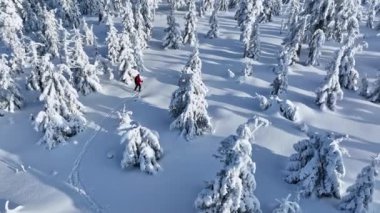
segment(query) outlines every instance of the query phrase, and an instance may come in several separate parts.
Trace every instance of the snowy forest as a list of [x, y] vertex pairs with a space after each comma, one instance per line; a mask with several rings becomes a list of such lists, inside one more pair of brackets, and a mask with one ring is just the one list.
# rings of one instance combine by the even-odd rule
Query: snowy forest
[[380, 0], [0, 0], [0, 212], [10, 213], [93, 212], [139, 212], [266, 213], [309, 213], [332, 212], [373, 213], [380, 212], [380, 179], [378, 175], [380, 162]]

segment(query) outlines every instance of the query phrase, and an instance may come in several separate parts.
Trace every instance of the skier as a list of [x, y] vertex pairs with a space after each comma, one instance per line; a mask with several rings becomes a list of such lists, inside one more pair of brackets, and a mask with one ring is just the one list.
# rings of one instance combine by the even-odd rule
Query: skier
[[134, 91], [137, 91], [138, 88], [138, 92], [141, 92], [141, 83], [143, 82], [140, 77], [140, 74], [136, 74], [138, 75], [134, 78], [135, 85], [136, 85], [134, 89]]

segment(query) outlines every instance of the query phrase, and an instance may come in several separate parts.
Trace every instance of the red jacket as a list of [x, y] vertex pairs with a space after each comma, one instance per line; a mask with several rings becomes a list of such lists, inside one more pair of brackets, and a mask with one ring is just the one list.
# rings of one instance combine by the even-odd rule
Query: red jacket
[[143, 81], [141, 80], [140, 75], [137, 75], [134, 80], [136, 85], [140, 85]]

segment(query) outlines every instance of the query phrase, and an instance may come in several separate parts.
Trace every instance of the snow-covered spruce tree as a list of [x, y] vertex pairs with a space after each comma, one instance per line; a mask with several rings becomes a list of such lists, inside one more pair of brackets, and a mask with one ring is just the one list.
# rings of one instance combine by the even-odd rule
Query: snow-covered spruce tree
[[260, 51], [259, 28], [259, 22], [257, 19], [253, 24], [252, 29], [249, 40], [247, 44], [245, 44], [244, 53], [244, 57], [246, 57], [254, 59], [258, 59], [260, 55]]
[[354, 21], [358, 23], [359, 21], [358, 17], [359, 17], [362, 9], [361, 6], [360, 0], [344, 0], [340, 1], [335, 1], [336, 5], [335, 10], [334, 33], [334, 39], [340, 42], [344, 41], [344, 35], [349, 31], [353, 29], [348, 29], [354, 27], [355, 27], [355, 31], [359, 32], [359, 24], [352, 26], [351, 27], [349, 22], [350, 22]]
[[84, 95], [88, 95], [89, 93], [99, 91], [101, 87], [98, 76], [97, 75], [98, 73], [94, 65], [90, 64], [89, 59], [86, 53], [83, 48], [83, 39], [81, 34], [79, 30], [75, 30], [74, 45], [73, 51], [70, 53], [71, 69], [73, 72], [74, 82], [76, 89]]
[[146, 36], [146, 40], [149, 41], [151, 37], [151, 33], [153, 26], [153, 22], [154, 16], [153, 12], [154, 8], [154, 4], [149, 1], [151, 0], [141, 0], [141, 6], [140, 13], [143, 18], [144, 22], [144, 29]]
[[317, 67], [320, 63], [319, 60], [321, 53], [321, 49], [325, 42], [325, 35], [323, 31], [324, 30], [319, 29], [317, 30], [316, 30], [312, 37], [310, 41], [309, 48], [309, 55], [307, 63], [309, 65], [317, 65]]
[[341, 47], [339, 51], [343, 52], [342, 58], [337, 58], [337, 60], [341, 59], [339, 69], [339, 81], [342, 87], [353, 90], [358, 90], [359, 72], [355, 68], [355, 57], [356, 53], [361, 51], [369, 45], [365, 42], [360, 43], [356, 42], [358, 32], [356, 28], [359, 25], [356, 19], [351, 19], [348, 23], [348, 27], [349, 31], [348, 36], [344, 43]]
[[82, 22], [82, 29], [84, 33], [85, 41], [86, 45], [94, 45], [95, 43], [96, 38], [93, 31], [93, 25], [90, 26], [92, 27], [88, 27], [88, 25], [85, 19], [83, 19]]
[[282, 201], [278, 201], [279, 203], [278, 207], [273, 210], [272, 213], [302, 213], [300, 205], [298, 203], [298, 198], [295, 200], [290, 200], [290, 195], [291, 197], [290, 193], [286, 198], [281, 200]]
[[140, 1], [135, 1], [132, 8], [133, 10], [134, 23], [135, 33], [137, 36], [139, 40], [140, 45], [141, 45], [140, 49], [145, 49], [148, 45], [147, 43], [150, 37], [152, 25], [151, 24], [150, 22], [148, 23], [146, 23], [146, 21], [143, 16], [141, 12], [141, 5]]
[[216, 0], [201, 0], [200, 10], [202, 11], [202, 14], [206, 14], [210, 12], [210, 11], [214, 9], [214, 5]]
[[[75, 0], [59, 0], [59, 6], [56, 8], [58, 8], [57, 15], [63, 21], [63, 25], [66, 27], [73, 28], [71, 27], [78, 28], [80, 24], [80, 21], [81, 13], [77, 3], [79, 2]], [[84, 1], [82, 0], [83, 1], [78, 1], [80, 2]]]
[[285, 12], [286, 13], [288, 14], [288, 18], [286, 23], [285, 25], [286, 29], [290, 30], [296, 27], [296, 26], [299, 21], [301, 8], [301, 4], [300, 0], [289, 0], [286, 7]]
[[271, 95], [277, 96], [287, 91], [288, 83], [288, 78], [289, 66], [291, 62], [290, 55], [285, 47], [284, 46], [281, 52], [280, 51], [279, 62], [278, 67], [275, 68], [275, 72], [277, 75], [271, 85], [272, 87]]
[[133, 50], [134, 61], [138, 72], [142, 72], [146, 70], [145, 66], [144, 65], [143, 57], [142, 46], [140, 45], [140, 41], [138, 37], [137, 33], [132, 33], [132, 39], [131, 37]]
[[150, 174], [154, 174], [161, 169], [160, 165], [157, 162], [163, 154], [163, 150], [160, 146], [159, 141], [159, 137], [157, 132], [153, 132], [149, 129], [142, 126], [131, 118], [132, 112], [128, 111], [128, 113], [125, 109], [121, 112], [118, 112], [120, 123], [118, 128], [118, 132], [121, 137], [121, 143], [124, 144], [125, 142], [125, 149], [123, 154], [123, 158], [121, 162], [121, 168], [127, 168], [135, 166], [139, 166], [141, 171], [146, 172]]
[[218, 13], [218, 8], [214, 8], [214, 9], [211, 16], [210, 17], [209, 22], [210, 26], [210, 30], [207, 32], [206, 37], [211, 39], [216, 38], [218, 38], [219, 34], [219, 28]]
[[239, 79], [240, 81], [241, 82], [248, 78], [249, 76], [253, 76], [253, 61], [250, 59], [245, 59], [244, 62], [244, 67], [241, 72], [240, 75]]
[[292, 102], [288, 100], [279, 100], [279, 109], [282, 116], [289, 120], [293, 121], [297, 120], [298, 116], [297, 112], [298, 108]]
[[36, 32], [41, 30], [42, 28], [41, 18], [42, 10], [39, 3], [35, 4], [32, 4], [35, 2], [29, 1], [24, 1], [23, 0], [22, 5], [23, 10], [19, 12], [21, 12], [21, 16], [23, 20], [23, 30], [28, 33], [31, 32]]
[[39, 91], [43, 91], [46, 87], [46, 83], [50, 73], [54, 71], [55, 67], [54, 65], [50, 60], [50, 54], [46, 54], [42, 57], [40, 59], [36, 49], [38, 45], [33, 45], [34, 50], [33, 53], [33, 60], [31, 73], [27, 80], [27, 88], [30, 90]]
[[196, 14], [196, 9], [195, 0], [189, 0], [188, 4], [188, 8], [189, 8], [187, 13], [185, 16], [185, 20], [186, 20], [185, 24], [185, 28], [183, 34], [183, 43], [186, 44], [190, 44], [190, 46], [196, 45], [195, 44], [197, 39], [196, 38], [196, 25], [197, 21]]
[[290, 64], [298, 60], [301, 52], [301, 48], [303, 40], [304, 40], [306, 28], [307, 26], [307, 21], [309, 18], [309, 16], [306, 16], [297, 23], [296, 24], [295, 28], [291, 29], [289, 35], [285, 38], [283, 42], [284, 48], [287, 52], [288, 56], [290, 60]]
[[207, 92], [207, 88], [204, 84], [201, 78], [201, 65], [199, 59], [199, 63], [193, 63], [192, 61], [197, 58], [196, 53], [192, 55], [188, 63], [184, 69], [178, 83], [179, 88], [173, 92], [169, 110], [171, 117], [175, 119], [170, 126], [171, 129], [179, 129], [181, 133], [187, 140], [191, 140], [197, 135], [202, 135], [211, 131], [212, 127], [210, 119], [207, 110], [208, 105], [205, 97]]
[[229, 0], [217, 0], [218, 2], [218, 3], [214, 5], [217, 6], [220, 12], [221, 11], [227, 11], [228, 9], [229, 4]]
[[369, 0], [368, 17], [367, 21], [367, 25], [370, 29], [374, 29], [375, 25], [374, 24], [375, 17], [378, 9], [379, 1], [377, 0]]
[[377, 78], [378, 79], [374, 82], [373, 87], [369, 95], [368, 96], [368, 97], [371, 102], [380, 103], [380, 75], [378, 75]]
[[113, 19], [111, 18], [109, 18], [108, 25], [108, 31], [107, 35], [106, 40], [108, 55], [109, 60], [114, 64], [116, 64], [118, 61], [118, 56], [120, 51], [119, 46], [119, 39], [117, 30], [114, 25]]
[[165, 29], [166, 34], [164, 38], [162, 46], [166, 49], [169, 48], [175, 49], [179, 49], [182, 43], [182, 37], [178, 22], [177, 24], [176, 22], [174, 12], [174, 5], [172, 5], [171, 7], [170, 14], [167, 16], [167, 20], [168, 28]]
[[22, 35], [19, 37], [17, 36], [13, 38], [12, 43], [9, 45], [12, 52], [11, 51], [10, 57], [11, 55], [9, 62], [11, 68], [14, 74], [15, 73], [22, 73], [25, 66], [26, 54], [26, 45], [23, 40], [23, 36]]
[[219, 153], [218, 157], [223, 164], [223, 169], [217, 173], [217, 177], [213, 181], [209, 182], [205, 188], [199, 193], [195, 201], [195, 206], [198, 212], [242, 212], [261, 213], [260, 203], [254, 194], [256, 183], [254, 175], [256, 168], [255, 163], [251, 160], [252, 147], [251, 142], [254, 136], [254, 132], [262, 126], [266, 126], [270, 123], [264, 119], [257, 117], [255, 117], [244, 124], [240, 125], [236, 132], [236, 135], [231, 135], [221, 142], [221, 146], [218, 150]]
[[6, 45], [10, 45], [13, 41], [16, 36], [20, 33], [23, 27], [23, 21], [18, 12], [18, 9], [14, 1], [4, 0], [0, 0], [0, 41], [3, 41]]
[[[121, 73], [120, 72], [121, 81], [126, 82], [124, 83], [128, 84], [132, 83], [132, 75], [131, 71], [134, 66], [136, 66], [135, 58], [134, 54], [134, 50], [130, 39], [131, 37], [130, 33], [124, 29], [120, 36], [120, 53], [118, 57], [118, 61], [120, 61], [119, 69]], [[132, 33], [135, 32], [133, 29]]]
[[376, 177], [378, 176], [379, 156], [378, 156], [372, 160], [369, 166], [364, 167], [361, 171], [357, 176], [355, 183], [347, 188], [347, 195], [343, 196], [342, 200], [338, 209], [350, 212], [360, 213], [364, 213], [369, 212], [369, 206], [373, 199], [373, 195], [375, 191]]
[[76, 91], [65, 77], [65, 74], [70, 73], [70, 69], [66, 65], [62, 64], [56, 67], [49, 61], [50, 55], [45, 55], [42, 60], [45, 61], [44, 64], [49, 64], [50, 68], [44, 71], [44, 86], [39, 97], [40, 101], [45, 101], [45, 105], [44, 110], [38, 113], [34, 120], [34, 124], [36, 131], [42, 131], [45, 135], [40, 139], [40, 143], [46, 143], [50, 150], [60, 143], [66, 142], [68, 138], [73, 136], [82, 131], [86, 123], [86, 119], [84, 118], [82, 110], [84, 109], [83, 105], [78, 100], [78, 95]]
[[238, 5], [240, 1], [241, 0], [229, 0], [228, 7], [230, 9], [235, 9]]
[[337, 100], [341, 100], [343, 97], [343, 92], [340, 85], [339, 80], [339, 69], [341, 64], [341, 60], [343, 57], [344, 52], [342, 48], [336, 53], [335, 60], [330, 64], [329, 68], [328, 73], [322, 86], [317, 89], [316, 92], [317, 97], [316, 98], [316, 104], [322, 108], [326, 106], [331, 110], [335, 110]]
[[82, 0], [78, 2], [79, 4], [78, 6], [80, 10], [81, 14], [86, 15], [95, 15], [99, 13], [99, 11], [103, 5], [103, 1], [101, 0]]
[[6, 55], [2, 55], [0, 59], [0, 110], [5, 110], [13, 113], [16, 108], [20, 109], [22, 107], [23, 101], [22, 97], [18, 88], [12, 76], [12, 72], [11, 67], [8, 66], [8, 62], [5, 56]]
[[361, 79], [361, 83], [359, 89], [359, 95], [360, 95], [366, 98], [368, 97], [370, 91], [369, 90], [369, 86], [370, 82], [369, 82], [367, 74], [365, 74]]
[[256, 93], [254, 99], [256, 99], [258, 101], [260, 108], [260, 109], [265, 110], [269, 109], [272, 105], [273, 100], [272, 97], [268, 98], [260, 94]]
[[309, 138], [300, 141], [293, 146], [296, 152], [290, 156], [288, 164], [286, 168], [287, 173], [285, 181], [292, 184], [301, 183], [301, 194], [305, 196], [310, 196], [313, 194], [319, 197], [330, 197], [341, 198], [341, 178], [345, 175], [345, 170], [342, 156], [347, 151], [340, 146], [340, 143], [345, 140], [348, 136], [341, 136], [330, 133], [321, 134], [315, 133], [308, 133]]
[[[186, 74], [190, 74], [194, 73], [198, 75], [201, 75], [202, 71], [202, 62], [199, 55], [199, 46], [198, 41], [197, 41], [193, 49], [193, 51], [188, 60], [182, 71], [182, 73]], [[207, 91], [206, 87], [204, 90]]]
[[44, 51], [45, 53], [49, 53], [54, 57], [60, 56], [59, 55], [59, 29], [59, 25], [53, 10], [49, 10], [45, 7], [43, 11], [43, 18], [44, 16], [43, 23], [42, 33], [43, 35], [43, 41], [45, 49]]
[[133, 13], [132, 5], [130, 1], [127, 1], [124, 8], [124, 11], [122, 19], [123, 29], [126, 32], [132, 32], [135, 25], [135, 23]]

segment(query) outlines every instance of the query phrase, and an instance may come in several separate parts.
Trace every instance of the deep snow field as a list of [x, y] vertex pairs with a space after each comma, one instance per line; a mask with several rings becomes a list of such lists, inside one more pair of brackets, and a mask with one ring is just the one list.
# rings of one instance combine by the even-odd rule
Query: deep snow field
[[[297, 191], [297, 186], [285, 183], [283, 171], [289, 156], [294, 152], [292, 145], [307, 136], [298, 127], [305, 122], [312, 131], [331, 131], [349, 135], [350, 139], [341, 143], [351, 154], [343, 157], [346, 168], [343, 190], [353, 183], [360, 169], [369, 163], [370, 157], [380, 152], [380, 105], [369, 102], [354, 92], [345, 90], [344, 99], [339, 102], [336, 111], [322, 111], [315, 103], [315, 89], [320, 86], [326, 73], [324, 66], [312, 67], [295, 64], [289, 74], [289, 87], [287, 97], [299, 107], [300, 121], [292, 122], [282, 117], [277, 110], [262, 111], [253, 97], [257, 92], [268, 96], [270, 92], [270, 84], [275, 76], [271, 69], [277, 62], [277, 55], [286, 32], [280, 35], [281, 17], [274, 17], [273, 22], [261, 24], [261, 58], [254, 63], [254, 75], [241, 84], [235, 79], [228, 78], [227, 68], [237, 73], [244, 68], [242, 44], [239, 40], [240, 32], [233, 17], [234, 11], [219, 14], [220, 38], [208, 40], [205, 35], [209, 28], [208, 17], [198, 18], [198, 31], [200, 42], [200, 54], [203, 64], [203, 79], [209, 90], [207, 99], [214, 130], [213, 134], [199, 137], [189, 142], [179, 135], [178, 131], [169, 131], [171, 120], [168, 109], [172, 92], [176, 89], [179, 75], [192, 49], [187, 45], [178, 50], [163, 50], [161, 46], [168, 10], [164, 4], [156, 13], [152, 39], [144, 53], [144, 60], [147, 71], [142, 73], [143, 83], [141, 98], [135, 101], [131, 87], [115, 80], [107, 80], [106, 76], [102, 77], [103, 90], [99, 93], [91, 94], [80, 99], [86, 107], [87, 129], [73, 138], [71, 143], [61, 145], [51, 151], [36, 143], [42, 134], [33, 129], [30, 118], [42, 108], [42, 104], [38, 101], [36, 92], [22, 91], [27, 98], [25, 108], [0, 118], [0, 212], [4, 212], [5, 201], [10, 201], [10, 208], [21, 206], [17, 212], [122, 212], [145, 213], [151, 212], [180, 213], [195, 212], [194, 200], [207, 181], [212, 180], [220, 169], [221, 163], [213, 157], [222, 139], [233, 133], [237, 127], [255, 114], [268, 119], [271, 125], [258, 131], [252, 155], [257, 167], [255, 176], [257, 184], [256, 195], [260, 201], [264, 213], [270, 212], [277, 204], [277, 200]], [[121, 170], [120, 163], [124, 146], [120, 144], [120, 137], [117, 133], [118, 120], [116, 112], [125, 106], [134, 113], [132, 117], [143, 125], [159, 133], [161, 145], [165, 152], [160, 164], [163, 170], [155, 175], [149, 175], [137, 169]], [[357, 55], [357, 69], [361, 74], [366, 73], [373, 80], [380, 69], [380, 39], [376, 31], [363, 27], [361, 31], [365, 34], [369, 47]], [[300, 201], [304, 213], [337, 212], [337, 200], [328, 199], [307, 198]], [[90, 18], [89, 24], [94, 24], [94, 29], [100, 44], [104, 43], [106, 32], [105, 25], [97, 23], [96, 18]], [[322, 64], [327, 64], [338, 46], [329, 42], [323, 49]], [[379, 178], [370, 212], [380, 212], [380, 181]], [[175, 15], [183, 30], [184, 11], [178, 11]], [[105, 54], [104, 45], [100, 51]]]

